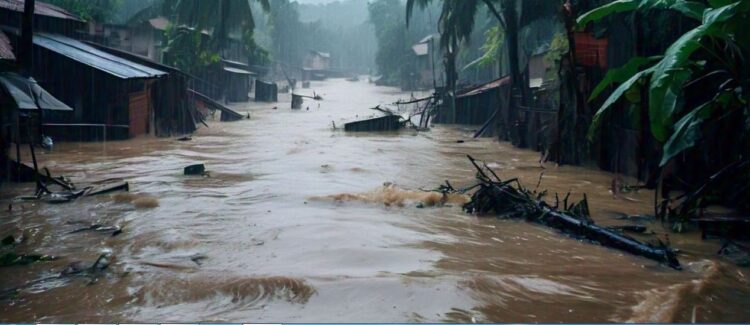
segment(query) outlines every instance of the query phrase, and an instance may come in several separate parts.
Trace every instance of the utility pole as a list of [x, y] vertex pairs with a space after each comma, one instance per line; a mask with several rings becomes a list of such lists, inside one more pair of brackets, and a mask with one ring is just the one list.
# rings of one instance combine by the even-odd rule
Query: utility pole
[[[31, 78], [33, 67], [33, 20], [35, 12], [35, 0], [25, 0], [21, 26], [21, 33], [18, 56], [20, 74], [26, 78]], [[34, 147], [34, 138], [31, 133], [29, 123], [26, 128], [29, 142], [29, 146], [36, 178], [36, 191], [37, 195], [46, 190], [41, 181], [36, 157]], [[38, 113], [37, 120], [38, 131], [40, 135], [39, 141], [43, 132], [43, 111], [39, 104], [38, 100], [32, 91], [32, 96], [37, 107]], [[17, 136], [16, 141], [20, 141], [20, 124]], [[20, 116], [17, 120], [19, 122]], [[20, 164], [20, 157], [18, 163]]]
[[24, 10], [22, 18], [21, 35], [19, 46], [19, 50], [17, 58], [21, 75], [25, 77], [30, 77], [31, 75], [33, 60], [32, 50], [33, 46], [33, 21], [35, 6], [35, 0], [26, 0], [24, 3]]

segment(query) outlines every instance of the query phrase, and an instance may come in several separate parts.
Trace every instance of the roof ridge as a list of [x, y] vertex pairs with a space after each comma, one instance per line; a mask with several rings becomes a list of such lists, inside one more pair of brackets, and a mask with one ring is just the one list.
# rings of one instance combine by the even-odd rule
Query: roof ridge
[[[61, 35], [41, 32], [42, 33], [35, 33], [35, 37], [38, 35], [46, 38], [59, 44], [77, 49], [78, 50], [83, 51], [98, 58], [108, 61], [127, 68], [133, 69], [145, 74], [152, 74], [147, 70], [157, 70], [138, 63], [108, 53], [86, 44], [78, 40]], [[68, 42], [72, 40], [73, 44], [61, 41], [55, 38], [66, 38]], [[123, 60], [130, 62], [132, 64], [127, 64], [120, 62]], [[113, 57], [119, 59], [114, 61]]]

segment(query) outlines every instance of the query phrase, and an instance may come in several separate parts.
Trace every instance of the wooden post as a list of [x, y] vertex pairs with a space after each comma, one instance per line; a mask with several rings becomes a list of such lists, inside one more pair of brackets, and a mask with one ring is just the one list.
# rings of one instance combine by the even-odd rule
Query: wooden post
[[33, 30], [33, 20], [35, 5], [35, 0], [26, 0], [24, 4], [24, 10], [22, 18], [21, 31], [21, 37], [17, 57], [21, 75], [28, 77], [31, 75], [32, 64]]

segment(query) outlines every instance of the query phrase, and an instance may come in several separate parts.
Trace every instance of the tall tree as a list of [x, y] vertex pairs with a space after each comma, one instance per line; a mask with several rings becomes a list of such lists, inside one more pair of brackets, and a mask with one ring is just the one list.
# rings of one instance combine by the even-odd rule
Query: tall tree
[[[250, 0], [222, 0], [216, 1], [194, 0], [166, 0], [163, 5], [165, 11], [175, 22], [167, 32], [168, 44], [165, 59], [168, 63], [186, 71], [194, 73], [204, 67], [217, 62], [221, 59], [230, 33], [237, 32], [241, 35], [245, 48], [254, 56], [264, 58], [265, 54], [254, 41], [253, 34], [255, 27]], [[264, 11], [268, 11], [270, 7], [269, 0], [256, 0]], [[206, 32], [212, 37], [206, 37]]]
[[[500, 26], [505, 32], [505, 41], [507, 45], [511, 83], [511, 87], [515, 88], [522, 87], [523, 78], [520, 71], [518, 33], [519, 29], [518, 22], [518, 0], [444, 0], [439, 23], [442, 40], [441, 44], [445, 52], [445, 62], [447, 86], [450, 93], [455, 93], [455, 84], [457, 80], [457, 75], [455, 61], [458, 44], [462, 41], [468, 39], [474, 27], [474, 17], [480, 5], [485, 5], [496, 18]], [[407, 16], [407, 23], [413, 12], [415, 5], [425, 9], [433, 0], [407, 0], [406, 6]], [[516, 107], [515, 96], [510, 96], [511, 107]], [[449, 104], [453, 105], [453, 98], [449, 98]], [[510, 115], [512, 121], [516, 116]], [[499, 12], [495, 6], [499, 6]]]
[[[250, 37], [255, 27], [250, 0], [222, 0], [216, 1], [194, 0], [168, 0], [165, 5], [170, 7], [175, 16], [177, 25], [184, 25], [199, 31], [206, 30], [212, 32], [212, 42], [211, 47], [218, 51], [223, 50], [230, 31], [240, 30], [244, 36], [249, 31]], [[270, 5], [269, 0], [254, 0], [261, 4], [262, 9], [266, 11], [270, 10]]]
[[273, 43], [272, 50], [275, 60], [286, 65], [298, 66], [302, 66], [302, 62], [305, 43], [305, 38], [311, 36], [305, 31], [305, 27], [300, 21], [297, 3], [286, 0], [276, 0], [271, 3], [271, 12], [268, 16], [268, 24], [271, 39]]
[[[446, 80], [446, 88], [443, 94], [443, 100], [448, 106], [446, 107], [447, 119], [452, 122], [455, 117], [455, 99], [456, 85], [458, 78], [456, 63], [460, 43], [469, 39], [474, 27], [474, 17], [482, 0], [444, 0], [442, 3], [441, 14], [438, 23], [438, 28], [441, 39], [440, 44], [444, 54], [444, 58], [443, 63], [445, 68]], [[407, 0], [406, 7], [406, 21], [408, 25], [413, 13], [414, 6], [417, 5], [423, 9], [427, 7], [433, 0]]]

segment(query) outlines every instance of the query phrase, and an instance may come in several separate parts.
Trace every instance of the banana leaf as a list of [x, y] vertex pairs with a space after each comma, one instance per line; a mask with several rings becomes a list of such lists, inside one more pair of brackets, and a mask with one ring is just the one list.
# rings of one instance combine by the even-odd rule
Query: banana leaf
[[606, 88], [615, 84], [624, 82], [631, 78], [640, 71], [641, 67], [652, 61], [649, 58], [637, 56], [631, 59], [625, 64], [618, 68], [610, 69], [602, 80], [595, 88], [592, 92], [588, 100], [590, 102], [599, 97]]
[[613, 92], [594, 116], [592, 120], [592, 123], [589, 129], [588, 136], [589, 140], [593, 141], [600, 127], [602, 118], [608, 113], [609, 109], [632, 89], [644, 83], [646, 78], [650, 77], [650, 76], [653, 71], [653, 67], [637, 73], [618, 87]]
[[706, 8], [702, 3], [694, 1], [680, 0], [618, 0], [599, 7], [583, 14], [577, 20], [578, 29], [584, 29], [588, 23], [598, 21], [613, 14], [634, 11], [645, 11], [659, 9], [667, 9], [676, 11], [681, 13], [687, 17], [700, 21]]
[[703, 24], [684, 34], [668, 48], [662, 60], [655, 65], [649, 88], [649, 113], [652, 133], [656, 139], [663, 142], [668, 140], [670, 129], [674, 124], [674, 117], [680, 115], [679, 99], [684, 85], [690, 80], [692, 73], [690, 66], [695, 63], [690, 58], [698, 49], [702, 48], [701, 39], [706, 36], [723, 36], [721, 24], [735, 17], [739, 11], [738, 7], [741, 2], [736, 2], [730, 5], [705, 11]]

